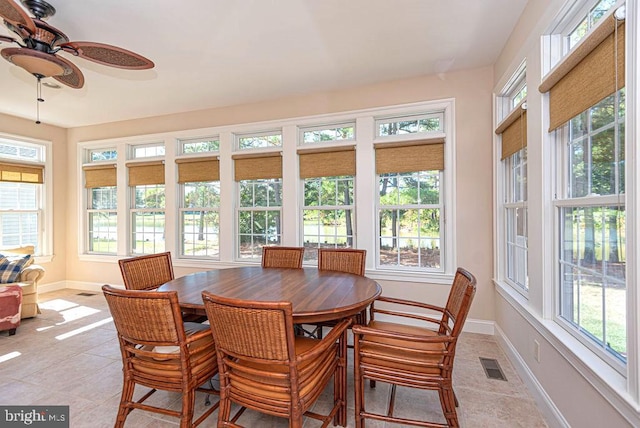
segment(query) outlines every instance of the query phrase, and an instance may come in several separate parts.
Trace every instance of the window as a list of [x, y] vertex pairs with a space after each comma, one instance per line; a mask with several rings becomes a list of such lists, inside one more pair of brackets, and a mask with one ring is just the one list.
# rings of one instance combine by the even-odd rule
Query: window
[[444, 201], [442, 189], [444, 162], [444, 139], [434, 139], [395, 144], [376, 144], [376, 170], [379, 188], [378, 211], [378, 222], [379, 226], [377, 267], [382, 268], [425, 270], [439, 272], [445, 270], [442, 250], [444, 225]]
[[528, 291], [528, 275], [527, 268], [528, 246], [527, 167], [527, 154], [526, 65], [523, 63], [507, 85], [502, 96], [497, 98], [498, 114], [503, 117], [495, 131], [500, 137], [501, 152], [499, 173], [501, 174], [502, 188], [500, 194], [500, 219], [499, 224], [503, 225], [502, 230], [498, 231], [500, 245], [504, 250], [499, 253], [501, 269], [499, 276], [520, 291]]
[[355, 123], [348, 123], [346, 124], [324, 126], [310, 127], [301, 128], [301, 141], [305, 144], [312, 143], [336, 141], [340, 141], [353, 140], [355, 135]]
[[442, 131], [443, 121], [443, 115], [439, 113], [437, 114], [427, 114], [393, 117], [380, 118], [376, 120], [376, 136], [390, 136], [408, 134], [414, 134], [431, 132]]
[[355, 166], [355, 150], [351, 147], [337, 147], [325, 150], [305, 152], [299, 150], [300, 176], [304, 181], [304, 191], [302, 213], [303, 240], [305, 248], [305, 261], [317, 260], [317, 248], [346, 248], [355, 246], [354, 186]]
[[280, 131], [273, 131], [273, 132], [253, 134], [246, 134], [238, 135], [237, 139], [239, 150], [262, 148], [281, 147], [282, 145], [282, 136]]
[[626, 298], [625, 261], [626, 225], [624, 189], [624, 90], [621, 90], [571, 120], [562, 133], [567, 137], [562, 147], [563, 155], [562, 171], [566, 182], [556, 201], [560, 234], [559, 238], [560, 316], [604, 351], [626, 363]]
[[130, 253], [135, 254], [151, 254], [165, 251], [165, 194], [164, 161], [159, 161], [127, 162], [130, 191], [130, 224], [131, 235]]
[[571, 31], [568, 37], [569, 45], [569, 50], [576, 46], [579, 41], [583, 39], [588, 32], [612, 7], [616, 4], [617, 0], [600, 0], [590, 11], [588, 14], [573, 31]]
[[42, 254], [44, 237], [43, 233], [44, 213], [43, 203], [44, 181], [44, 165], [46, 146], [0, 138], [0, 246], [11, 246], [34, 245], [36, 254]]
[[181, 255], [189, 257], [208, 257], [219, 260], [220, 242], [219, 219], [220, 193], [219, 162], [217, 157], [207, 157], [180, 158], [176, 160], [178, 167], [178, 181], [181, 186], [180, 228], [181, 232]]
[[145, 144], [137, 145], [132, 147], [132, 158], [136, 159], [140, 158], [155, 157], [159, 157], [164, 156], [165, 152], [165, 148], [163, 143], [153, 143], [151, 144]]
[[260, 260], [263, 245], [279, 245], [281, 241], [282, 187], [282, 159], [279, 152], [257, 157], [234, 157], [235, 179], [237, 183], [239, 205], [237, 210], [238, 244], [238, 259]]
[[[562, 61], [575, 66], [556, 68], [545, 78], [540, 87], [541, 92], [549, 91], [549, 130], [556, 144], [555, 196], [552, 201], [556, 213], [555, 222], [557, 249], [554, 259], [556, 271], [557, 322], [612, 367], [624, 373], [627, 357], [626, 308], [627, 304], [626, 259], [625, 150], [624, 140], [625, 120], [625, 26], [610, 10], [584, 38], [579, 47], [573, 50]], [[585, 75], [589, 78], [585, 86]]]
[[211, 137], [209, 138], [180, 140], [180, 152], [183, 154], [199, 153], [203, 153], [207, 152], [209, 153], [218, 151], [220, 146], [219, 137]]
[[84, 167], [85, 187], [87, 191], [87, 242], [88, 246], [87, 253], [117, 254], [117, 186], [116, 165], [112, 163], [95, 163], [95, 159], [102, 160], [106, 157], [101, 154], [108, 153], [107, 159], [115, 159], [115, 151], [108, 150], [104, 151], [88, 150], [88, 158], [93, 161]]

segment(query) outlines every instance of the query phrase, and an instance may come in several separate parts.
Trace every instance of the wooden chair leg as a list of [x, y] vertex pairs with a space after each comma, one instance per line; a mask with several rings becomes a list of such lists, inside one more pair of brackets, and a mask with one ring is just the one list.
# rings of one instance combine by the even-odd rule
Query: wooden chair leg
[[443, 413], [449, 427], [458, 428], [459, 424], [457, 416], [455, 401], [456, 401], [454, 392], [451, 385], [445, 385], [438, 390], [442, 408]]
[[117, 417], [114, 428], [119, 428], [124, 427], [125, 421], [128, 415], [132, 409], [126, 405], [132, 402], [135, 385], [133, 381], [129, 379], [128, 380], [126, 375], [123, 381], [122, 393], [119, 407]]

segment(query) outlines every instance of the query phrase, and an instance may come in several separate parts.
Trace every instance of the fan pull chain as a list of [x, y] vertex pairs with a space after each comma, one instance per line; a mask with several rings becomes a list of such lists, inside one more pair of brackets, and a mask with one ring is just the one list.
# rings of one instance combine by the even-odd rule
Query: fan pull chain
[[41, 77], [37, 77], [37, 104], [36, 102], [37, 109], [37, 119], [35, 123], [40, 124], [41, 122], [39, 118], [40, 114], [39, 113], [39, 103], [44, 102], [44, 100], [42, 97], [42, 86]]

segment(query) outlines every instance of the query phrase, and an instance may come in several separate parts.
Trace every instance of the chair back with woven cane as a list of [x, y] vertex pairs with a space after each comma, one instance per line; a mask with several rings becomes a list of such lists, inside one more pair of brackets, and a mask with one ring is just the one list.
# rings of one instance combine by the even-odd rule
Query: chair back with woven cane
[[[295, 336], [291, 302], [261, 302], [224, 298], [204, 291], [203, 298], [217, 350], [220, 379], [220, 404], [218, 426], [233, 426], [246, 408], [289, 419], [291, 427], [302, 427], [303, 415], [322, 420], [325, 427], [336, 417], [340, 409], [344, 411], [346, 386], [346, 328], [350, 321], [342, 321], [323, 341]], [[333, 377], [334, 381], [334, 401], [331, 411], [326, 415], [308, 412]], [[240, 405], [240, 410], [232, 418], [230, 409], [232, 403]], [[337, 421], [344, 425], [345, 421]]]
[[[123, 427], [128, 414], [133, 410], [138, 409], [178, 417], [182, 428], [196, 426], [203, 421], [218, 407], [218, 403], [208, 409], [194, 422], [194, 403], [196, 390], [218, 395], [216, 390], [199, 387], [217, 374], [217, 363], [213, 338], [207, 325], [192, 323], [183, 323], [176, 292], [163, 292], [139, 290], [123, 290], [104, 285], [102, 289], [106, 299], [117, 331], [123, 362], [123, 388], [115, 427]], [[157, 389], [182, 393], [182, 405], [180, 411], [144, 403]], [[137, 384], [152, 389], [135, 402], [134, 390]]]
[[270, 246], [262, 246], [262, 268], [295, 268], [300, 269], [302, 266], [304, 251], [304, 247], [292, 247]]
[[318, 251], [318, 269], [322, 270], [335, 271], [355, 274], [361, 276], [365, 276], [366, 250], [356, 249], [320, 248]]
[[131, 290], [149, 290], [154, 289], [167, 282], [174, 279], [174, 275], [170, 252], [145, 255], [124, 259], [120, 259], [119, 264], [124, 283], [126, 289]]
[[[381, 296], [371, 305], [370, 320], [366, 326], [353, 325], [354, 341], [355, 407], [356, 427], [363, 428], [365, 419], [369, 418], [397, 423], [408, 424], [407, 419], [393, 415], [396, 385], [438, 391], [443, 414], [446, 423], [418, 421], [423, 426], [459, 427], [456, 409], [458, 403], [452, 387], [452, 372], [457, 341], [467, 317], [476, 289], [476, 278], [463, 268], [458, 268], [445, 306], [441, 307], [425, 303]], [[388, 411], [384, 414], [373, 413], [365, 407], [364, 379], [369, 379], [373, 387], [378, 380], [392, 385]], [[385, 315], [385, 320], [376, 319], [376, 315]], [[435, 312], [439, 317], [430, 316]]]
[[[319, 248], [318, 251], [318, 269], [320, 270], [350, 273], [361, 276], [365, 276], [366, 250], [360, 249]], [[304, 334], [310, 335], [314, 337], [322, 338], [323, 334], [323, 327], [330, 327], [336, 324], [332, 321], [328, 321], [322, 323], [316, 324], [312, 330], [308, 330], [301, 326], [300, 328]], [[366, 309], [354, 317], [354, 324], [364, 324], [366, 321]]]

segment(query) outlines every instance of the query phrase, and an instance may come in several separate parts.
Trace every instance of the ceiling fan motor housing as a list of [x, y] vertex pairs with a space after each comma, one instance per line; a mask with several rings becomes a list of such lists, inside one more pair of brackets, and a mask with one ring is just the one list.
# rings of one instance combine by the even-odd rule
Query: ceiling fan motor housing
[[49, 17], [54, 15], [56, 12], [55, 8], [44, 0], [21, 0], [22, 4], [29, 10], [30, 10], [35, 17], [39, 19], [45, 19]]

